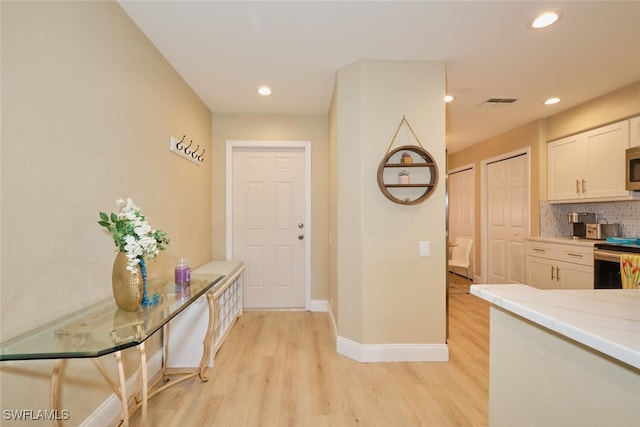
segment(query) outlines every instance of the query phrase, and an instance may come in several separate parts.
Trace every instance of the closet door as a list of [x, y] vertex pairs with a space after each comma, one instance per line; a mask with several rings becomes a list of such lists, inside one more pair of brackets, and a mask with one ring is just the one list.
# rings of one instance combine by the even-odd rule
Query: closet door
[[524, 270], [525, 257], [524, 242], [529, 230], [529, 163], [527, 154], [517, 156], [487, 164], [487, 181], [486, 185], [487, 205], [487, 283], [491, 284], [512, 283], [525, 283]]

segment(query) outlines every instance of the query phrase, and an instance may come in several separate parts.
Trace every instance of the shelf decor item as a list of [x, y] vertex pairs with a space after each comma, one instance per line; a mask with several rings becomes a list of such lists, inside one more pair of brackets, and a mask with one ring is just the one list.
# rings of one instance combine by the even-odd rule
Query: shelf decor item
[[403, 170], [399, 172], [399, 184], [409, 184], [409, 173], [405, 170]]
[[99, 212], [100, 220], [98, 224], [104, 227], [111, 233], [118, 251], [114, 263], [112, 275], [112, 282], [114, 298], [119, 308], [126, 311], [136, 311], [140, 306], [145, 307], [157, 305], [159, 296], [155, 293], [150, 300], [147, 293], [146, 280], [147, 276], [145, 260], [156, 258], [160, 251], [165, 249], [170, 241], [165, 232], [151, 228], [141, 211], [129, 197], [126, 201], [121, 199], [117, 200], [116, 204], [119, 208], [119, 212], [108, 215], [103, 212]]
[[[407, 205], [412, 205], [420, 203], [427, 199], [433, 192], [437, 184], [438, 178], [438, 168], [431, 154], [425, 150], [404, 115], [388, 148], [385, 156], [379, 165], [377, 176], [378, 185], [384, 196], [392, 202]], [[405, 145], [392, 149], [394, 143], [400, 129], [403, 125], [407, 126], [418, 145]], [[389, 172], [399, 169], [397, 181]], [[408, 168], [413, 176], [410, 183]]]

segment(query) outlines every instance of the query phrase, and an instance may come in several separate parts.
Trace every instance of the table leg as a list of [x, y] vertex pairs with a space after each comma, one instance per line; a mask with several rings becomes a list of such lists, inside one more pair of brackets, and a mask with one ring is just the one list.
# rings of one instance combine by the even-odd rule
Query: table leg
[[[60, 412], [60, 403], [62, 391], [62, 382], [67, 363], [67, 359], [56, 359], [52, 372], [51, 382], [50, 399], [50, 407], [54, 410], [56, 414]], [[56, 419], [54, 423], [57, 426], [62, 427], [62, 420]]]
[[163, 352], [162, 369], [162, 373], [166, 370], [168, 366], [169, 348], [170, 321], [163, 326], [163, 333], [162, 337], [163, 345]]
[[129, 415], [128, 400], [128, 396], [126, 388], [126, 380], [123, 365], [121, 351], [116, 351], [115, 355], [117, 362], [118, 371], [120, 384], [120, 393], [122, 397], [121, 401], [122, 403], [122, 411], [123, 427], [129, 427]]
[[147, 422], [148, 391], [147, 365], [145, 345], [143, 341], [139, 346], [140, 358], [140, 366], [142, 377], [142, 425], [146, 426]]
[[211, 356], [212, 340], [214, 334], [215, 324], [215, 317], [216, 313], [215, 306], [215, 300], [213, 292], [207, 292], [206, 295], [208, 308], [209, 320], [207, 329], [203, 343], [203, 354], [199, 366], [199, 376], [202, 381], [209, 381], [205, 374], [206, 369]]

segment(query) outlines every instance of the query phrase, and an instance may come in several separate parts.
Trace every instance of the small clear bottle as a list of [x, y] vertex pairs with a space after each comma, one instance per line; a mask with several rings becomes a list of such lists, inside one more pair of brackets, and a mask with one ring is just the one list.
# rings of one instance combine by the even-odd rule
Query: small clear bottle
[[190, 269], [189, 260], [186, 258], [179, 258], [176, 264], [175, 271], [175, 285], [186, 285], [190, 283]]

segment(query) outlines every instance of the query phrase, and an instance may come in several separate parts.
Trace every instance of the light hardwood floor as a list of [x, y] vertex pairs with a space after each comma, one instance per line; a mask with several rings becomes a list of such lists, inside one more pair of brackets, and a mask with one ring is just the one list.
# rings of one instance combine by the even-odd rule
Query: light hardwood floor
[[[204, 384], [196, 377], [163, 392], [149, 401], [149, 426], [302, 426], [488, 426], [488, 304], [464, 291], [469, 287], [459, 281], [449, 296], [449, 362], [395, 363], [360, 363], [335, 353], [335, 340], [328, 313], [274, 311], [270, 312], [248, 311], [238, 320], [227, 340], [215, 357], [215, 367], [208, 369], [209, 381]], [[140, 410], [132, 418], [132, 426], [140, 426]]]

